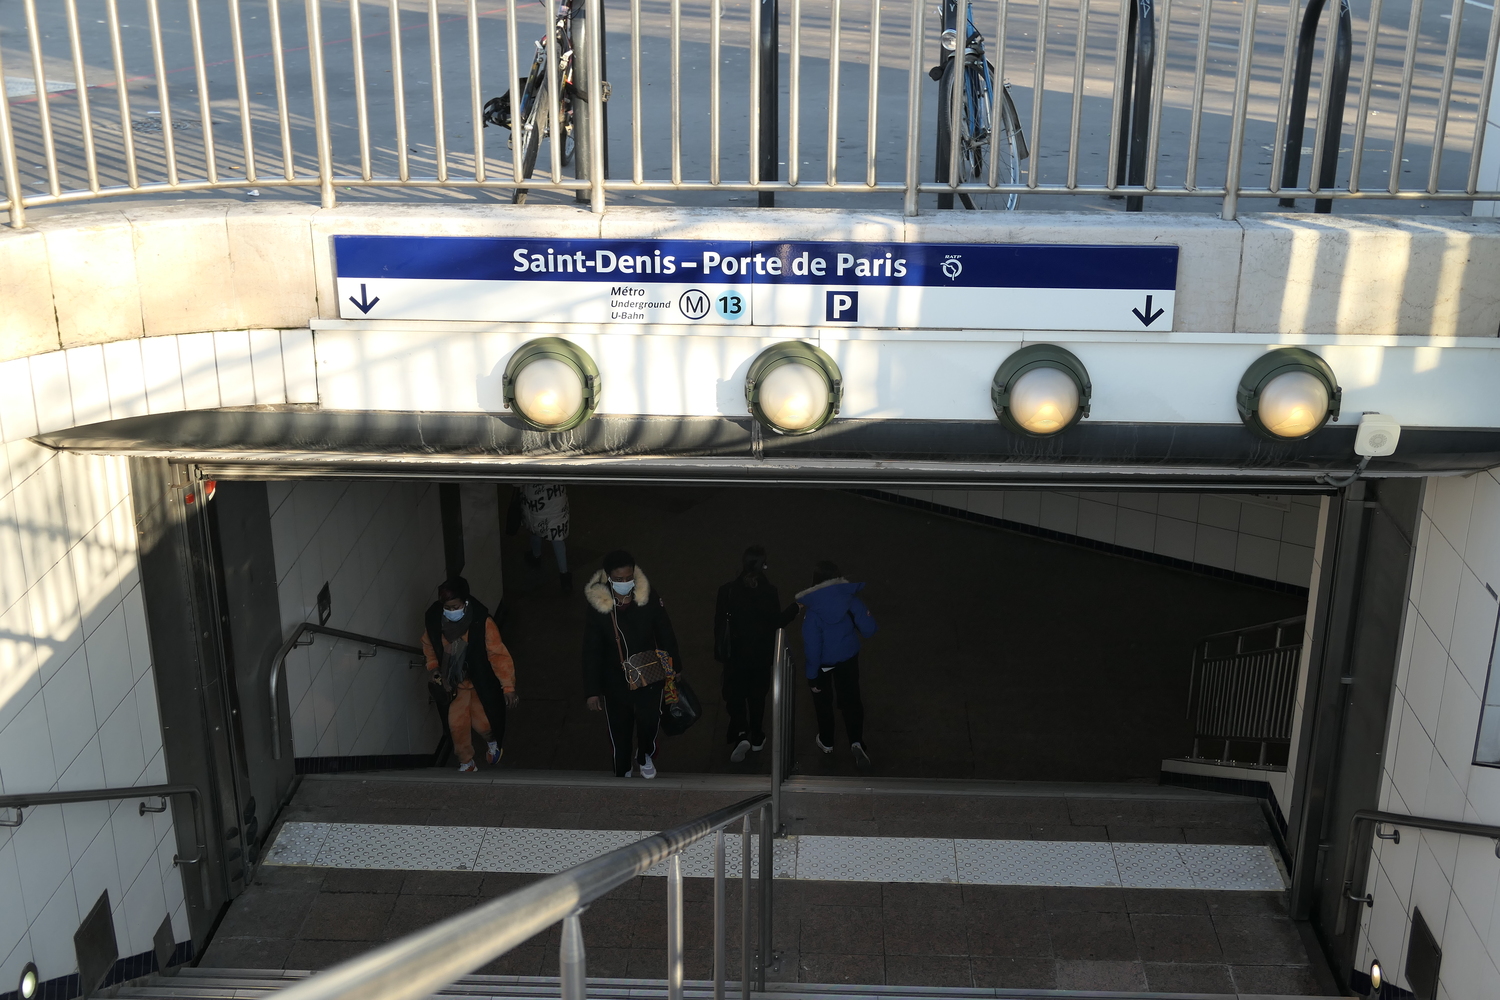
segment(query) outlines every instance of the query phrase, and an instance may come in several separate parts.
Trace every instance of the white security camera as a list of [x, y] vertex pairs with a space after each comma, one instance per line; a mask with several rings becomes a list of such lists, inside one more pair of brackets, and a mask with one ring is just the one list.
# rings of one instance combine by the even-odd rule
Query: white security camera
[[1362, 415], [1357, 429], [1354, 450], [1357, 455], [1367, 458], [1389, 456], [1396, 450], [1402, 428], [1394, 418], [1383, 414], [1366, 412]]

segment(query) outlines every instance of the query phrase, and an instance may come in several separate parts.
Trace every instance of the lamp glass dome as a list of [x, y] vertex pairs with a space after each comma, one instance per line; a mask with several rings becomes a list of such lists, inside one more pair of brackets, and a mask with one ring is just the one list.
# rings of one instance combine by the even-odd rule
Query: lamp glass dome
[[538, 424], [549, 426], [561, 425], [577, 414], [583, 406], [585, 388], [578, 372], [564, 361], [555, 358], [541, 357], [527, 364], [515, 375], [514, 392], [515, 405], [528, 418]]
[[777, 427], [787, 431], [800, 431], [816, 426], [827, 414], [830, 407], [828, 382], [824, 374], [814, 366], [798, 361], [792, 361], [774, 368], [761, 380], [758, 395], [759, 406], [766, 419]]
[[1039, 367], [1025, 373], [1011, 386], [1008, 409], [1011, 416], [1020, 427], [1033, 434], [1051, 434], [1066, 428], [1077, 413], [1080, 399], [1078, 385], [1070, 375], [1056, 368]]
[[22, 972], [18, 986], [18, 994], [22, 1000], [30, 1000], [37, 994], [39, 983], [39, 974], [36, 965], [32, 963], [27, 963]]
[[1383, 971], [1379, 960], [1374, 960], [1371, 964], [1369, 973], [1372, 987], [1377, 990], [1381, 988], [1383, 981]]
[[1310, 434], [1322, 424], [1329, 412], [1330, 399], [1327, 387], [1321, 379], [1307, 371], [1289, 371], [1272, 378], [1261, 390], [1256, 411], [1261, 424], [1272, 434], [1285, 438], [1299, 438]]

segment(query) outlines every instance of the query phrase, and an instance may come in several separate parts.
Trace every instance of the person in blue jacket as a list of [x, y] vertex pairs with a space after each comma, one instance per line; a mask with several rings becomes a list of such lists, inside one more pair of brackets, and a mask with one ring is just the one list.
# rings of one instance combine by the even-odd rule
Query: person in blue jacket
[[847, 582], [833, 562], [819, 562], [813, 574], [813, 586], [797, 594], [795, 600], [806, 609], [802, 627], [806, 672], [814, 702], [818, 726], [817, 745], [825, 754], [832, 754], [835, 728], [834, 708], [835, 702], [842, 714], [856, 764], [869, 767], [870, 759], [863, 743], [864, 712], [860, 693], [858, 656], [862, 638], [872, 637], [878, 630], [873, 616], [858, 595], [866, 584]]

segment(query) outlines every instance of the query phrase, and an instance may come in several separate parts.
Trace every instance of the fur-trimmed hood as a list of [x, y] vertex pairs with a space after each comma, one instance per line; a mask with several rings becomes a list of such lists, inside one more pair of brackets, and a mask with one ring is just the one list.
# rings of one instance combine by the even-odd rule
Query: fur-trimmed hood
[[800, 602], [808, 595], [820, 590], [840, 585], [849, 584], [845, 577], [839, 576], [815, 585], [796, 594], [795, 599]]
[[[589, 580], [583, 590], [585, 598], [593, 609], [602, 614], [609, 614], [614, 606], [614, 597], [608, 574], [601, 568]], [[644, 606], [649, 602], [651, 593], [649, 580], [638, 565], [634, 571], [635, 589], [633, 594], [636, 604]]]

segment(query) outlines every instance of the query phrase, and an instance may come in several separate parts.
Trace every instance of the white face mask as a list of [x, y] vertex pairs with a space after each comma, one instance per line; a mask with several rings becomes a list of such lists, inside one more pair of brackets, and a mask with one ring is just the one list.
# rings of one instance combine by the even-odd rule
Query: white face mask
[[450, 621], [460, 621], [464, 616], [467, 609], [467, 602], [465, 602], [465, 607], [456, 610], [445, 608], [443, 610], [443, 614], [446, 619]]
[[634, 590], [635, 586], [634, 579], [627, 581], [617, 581], [611, 580], [610, 585], [615, 593], [622, 596], [629, 594]]

